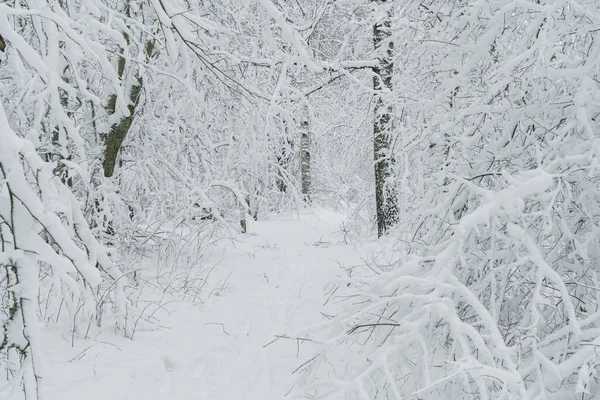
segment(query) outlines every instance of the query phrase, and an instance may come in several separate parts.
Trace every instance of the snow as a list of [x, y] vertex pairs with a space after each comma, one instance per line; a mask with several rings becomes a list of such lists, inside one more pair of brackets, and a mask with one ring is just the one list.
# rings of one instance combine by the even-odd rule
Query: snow
[[98, 333], [93, 339], [77, 340], [72, 348], [69, 339], [49, 330], [43, 334], [43, 347], [52, 372], [46, 378], [46, 400], [155, 399], [262, 399], [281, 399], [293, 386], [298, 375], [291, 373], [313, 355], [310, 342], [287, 339], [277, 339], [275, 335], [284, 335], [322, 322], [324, 318], [320, 312], [326, 300], [324, 290], [327, 283], [348, 276], [339, 265], [363, 264], [362, 259], [379, 243], [373, 242], [358, 248], [345, 243], [340, 228], [345, 216], [334, 212], [319, 210], [291, 218], [280, 217], [266, 222], [253, 222], [247, 235], [241, 235], [233, 241], [221, 242], [212, 249], [205, 265], [217, 265], [199, 302], [171, 299], [163, 301], [163, 307], [153, 315], [159, 319], [154, 326], [147, 323], [138, 325], [133, 340], [120, 337], [110, 330]]

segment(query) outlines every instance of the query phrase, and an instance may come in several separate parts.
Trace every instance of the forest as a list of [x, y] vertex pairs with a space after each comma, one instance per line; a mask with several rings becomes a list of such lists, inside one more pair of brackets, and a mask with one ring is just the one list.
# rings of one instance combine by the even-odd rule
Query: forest
[[21, 400], [235, 400], [328, 399], [363, 400], [591, 400], [600, 398], [600, 4], [595, 0], [0, 0], [0, 399]]

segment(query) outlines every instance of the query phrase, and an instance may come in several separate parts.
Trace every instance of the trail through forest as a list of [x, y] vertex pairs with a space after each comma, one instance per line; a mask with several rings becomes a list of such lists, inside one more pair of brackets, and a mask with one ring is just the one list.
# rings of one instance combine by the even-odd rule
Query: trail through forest
[[136, 331], [133, 341], [117, 337], [111, 332], [97, 336], [94, 340], [77, 341], [74, 348], [68, 347], [69, 341], [47, 334], [45, 346], [52, 366], [47, 387], [49, 400], [86, 400], [221, 399], [282, 399], [292, 387], [297, 376], [291, 373], [311, 356], [310, 342], [300, 343], [292, 339], [272, 339], [323, 321], [321, 310], [326, 300], [325, 285], [338, 277], [347, 276], [343, 266], [364, 264], [360, 257], [366, 257], [373, 242], [360, 249], [345, 243], [341, 226], [344, 215], [321, 210], [292, 219], [280, 219], [255, 223], [247, 234], [234, 241], [223, 241], [215, 248], [205, 266], [216, 265], [200, 302], [169, 301], [154, 315], [160, 319], [156, 328]]

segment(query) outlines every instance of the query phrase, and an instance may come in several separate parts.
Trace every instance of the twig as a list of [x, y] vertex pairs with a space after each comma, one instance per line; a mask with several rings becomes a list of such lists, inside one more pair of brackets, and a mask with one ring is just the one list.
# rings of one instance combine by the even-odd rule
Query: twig
[[375, 323], [371, 324], [366, 324], [358, 325], [353, 327], [346, 333], [351, 334], [357, 332], [355, 331], [361, 328], [371, 327], [384, 326], [391, 326], [395, 327], [400, 326], [400, 324], [386, 323]]
[[223, 323], [217, 323], [209, 322], [211, 323], [207, 323], [203, 326], [212, 325], [218, 325], [222, 327], [222, 329], [223, 333], [224, 333], [229, 336], [229, 333], [226, 331]]
[[294, 374], [307, 364], [311, 362], [316, 359], [319, 355], [318, 353], [317, 355], [316, 355], [302, 364], [291, 373]]
[[67, 362], [70, 363], [75, 360], [80, 358], [91, 348], [99, 344], [104, 344], [109, 345], [114, 347], [120, 351], [122, 351], [122, 349], [115, 345], [111, 343], [107, 342], [97, 342], [99, 343], [95, 343], [89, 346], [79, 353], [74, 357]]

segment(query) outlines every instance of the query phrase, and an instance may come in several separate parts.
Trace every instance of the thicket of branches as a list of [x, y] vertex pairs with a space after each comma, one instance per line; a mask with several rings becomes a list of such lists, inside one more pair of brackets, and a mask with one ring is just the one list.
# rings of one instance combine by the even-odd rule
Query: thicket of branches
[[355, 288], [345, 308], [327, 325], [323, 348], [305, 371], [314, 395], [367, 399], [588, 399], [598, 391], [599, 284], [598, 279], [598, 121], [598, 29], [600, 10], [594, 1], [445, 1], [415, 2], [395, 8], [393, 29], [403, 62], [397, 71], [398, 92], [392, 94], [399, 123], [399, 155], [410, 162], [398, 165], [400, 182], [408, 164], [408, 185], [401, 185], [401, 198], [418, 201], [418, 206], [404, 216], [402, 248], [408, 253], [394, 270], [373, 277], [352, 279], [348, 283]]

